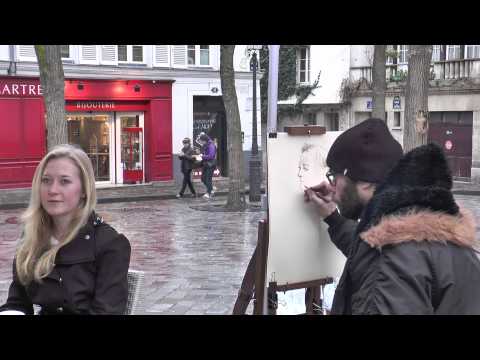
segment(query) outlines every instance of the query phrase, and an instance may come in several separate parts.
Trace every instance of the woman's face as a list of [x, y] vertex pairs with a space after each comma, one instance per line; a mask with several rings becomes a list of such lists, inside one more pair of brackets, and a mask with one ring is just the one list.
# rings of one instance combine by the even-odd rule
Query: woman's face
[[82, 189], [82, 184], [80, 176], [80, 172], [78, 168], [72, 160], [68, 158], [57, 158], [49, 161], [44, 170], [41, 180], [40, 192], [41, 204], [45, 210], [54, 220], [62, 218], [69, 220], [73, 215], [84, 195]]

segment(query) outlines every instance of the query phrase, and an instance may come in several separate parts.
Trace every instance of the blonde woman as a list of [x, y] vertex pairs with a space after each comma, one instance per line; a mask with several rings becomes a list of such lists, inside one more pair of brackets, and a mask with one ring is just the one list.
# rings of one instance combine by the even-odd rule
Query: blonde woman
[[24, 225], [24, 230], [13, 264], [13, 280], [10, 286], [7, 302], [0, 309], [0, 313], [33, 314], [33, 304], [41, 306], [40, 314], [122, 314], [125, 310], [127, 299], [127, 274], [129, 266], [131, 248], [128, 239], [108, 225], [95, 213], [96, 195], [94, 174], [90, 159], [80, 148], [70, 145], [60, 145], [52, 149], [42, 160], [34, 173], [30, 203], [22, 218]]

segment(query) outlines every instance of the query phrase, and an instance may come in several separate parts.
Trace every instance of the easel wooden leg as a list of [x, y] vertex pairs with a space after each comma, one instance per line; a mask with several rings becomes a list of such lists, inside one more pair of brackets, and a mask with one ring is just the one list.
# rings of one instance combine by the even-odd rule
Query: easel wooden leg
[[268, 315], [275, 315], [277, 314], [278, 302], [277, 287], [277, 283], [275, 282], [270, 282], [268, 286], [268, 300], [267, 298], [268, 303], [267, 307]]
[[267, 220], [263, 220], [259, 222], [258, 233], [258, 239], [256, 251], [256, 255], [255, 284], [255, 290], [254, 315], [260, 315], [265, 313], [264, 307], [265, 305], [265, 286], [267, 261], [268, 245], [268, 224]]
[[314, 287], [308, 287], [306, 290], [305, 298], [306, 304], [306, 314], [322, 314], [321, 309], [322, 304], [321, 303], [322, 301], [320, 295], [320, 286], [316, 286]]
[[254, 252], [247, 267], [234, 307], [233, 311], [233, 315], [244, 315], [253, 296], [255, 283], [255, 275], [257, 252], [257, 248], [255, 248]]

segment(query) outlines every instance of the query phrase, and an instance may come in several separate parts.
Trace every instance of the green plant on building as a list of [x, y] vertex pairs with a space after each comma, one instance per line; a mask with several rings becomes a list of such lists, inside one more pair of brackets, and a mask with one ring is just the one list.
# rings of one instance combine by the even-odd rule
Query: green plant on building
[[[291, 105], [283, 105], [278, 107], [278, 116], [289, 115], [299, 115], [304, 113], [305, 109], [303, 102], [318, 86], [320, 76], [320, 72], [312, 84], [297, 84], [296, 70], [297, 62], [297, 51], [303, 46], [299, 45], [280, 45], [279, 59], [278, 82], [278, 100], [286, 100], [295, 95], [297, 100], [295, 104]], [[262, 122], [267, 122], [268, 98], [268, 66], [269, 62], [268, 55], [268, 46], [264, 46], [260, 52], [260, 68], [263, 72], [263, 76], [260, 82], [261, 94], [261, 102]]]

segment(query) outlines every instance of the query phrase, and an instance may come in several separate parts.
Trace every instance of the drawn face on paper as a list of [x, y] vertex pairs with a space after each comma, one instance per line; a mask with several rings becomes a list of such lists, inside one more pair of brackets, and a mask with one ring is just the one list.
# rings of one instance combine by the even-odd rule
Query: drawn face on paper
[[305, 187], [310, 187], [319, 184], [322, 180], [322, 175], [324, 174], [326, 166], [326, 162], [324, 157], [316, 146], [312, 144], [305, 143], [302, 147], [298, 163], [298, 170], [297, 175], [299, 183], [299, 187], [302, 192], [304, 191]]

